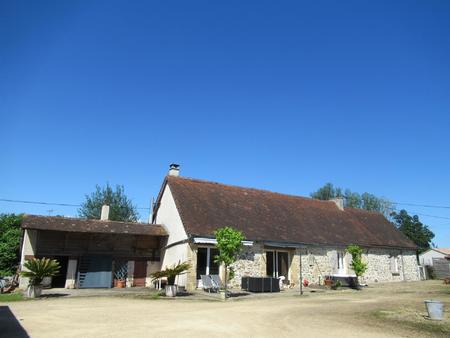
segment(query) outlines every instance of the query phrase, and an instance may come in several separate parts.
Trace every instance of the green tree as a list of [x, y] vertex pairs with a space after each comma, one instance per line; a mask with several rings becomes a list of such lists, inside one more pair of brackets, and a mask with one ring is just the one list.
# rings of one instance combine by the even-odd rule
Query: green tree
[[96, 190], [90, 195], [85, 195], [85, 200], [78, 212], [80, 217], [91, 219], [100, 219], [102, 206], [105, 205], [110, 205], [109, 219], [115, 221], [121, 221], [136, 222], [139, 217], [136, 206], [132, 202], [125, 194], [123, 185], [117, 185], [114, 190], [108, 183], [105, 187], [96, 186]]
[[327, 183], [322, 187], [317, 190], [309, 195], [313, 198], [323, 200], [328, 200], [339, 197], [343, 197], [345, 207], [356, 208], [362, 209], [370, 211], [376, 211], [381, 213], [388, 217], [392, 211], [393, 207], [392, 203], [388, 200], [384, 198], [378, 197], [372, 194], [366, 192], [362, 194], [357, 193], [353, 192], [349, 189], [345, 189], [344, 193], [342, 193], [343, 189], [342, 188], [333, 186], [331, 183]]
[[16, 272], [20, 259], [20, 250], [21, 228], [22, 216], [13, 214], [0, 214], [0, 276], [7, 276], [12, 275]]
[[344, 195], [345, 201], [345, 205], [346, 207], [355, 208], [362, 208], [362, 199], [360, 194], [353, 192], [348, 189], [346, 189]]
[[[348, 246], [346, 250], [350, 253], [352, 257], [352, 261], [350, 265], [358, 279], [366, 272], [368, 264], [367, 263], [362, 261], [362, 250], [358, 245], [354, 245], [352, 244]], [[358, 283], [359, 285], [359, 280]]]
[[419, 217], [416, 215], [412, 216], [408, 214], [406, 210], [402, 209], [399, 213], [393, 212], [391, 214], [392, 219], [399, 230], [419, 247], [419, 251], [422, 252], [430, 248], [431, 242], [435, 236], [433, 232], [427, 226], [420, 222]]
[[237, 260], [239, 254], [242, 249], [242, 242], [244, 238], [243, 234], [239, 231], [231, 227], [226, 227], [218, 229], [214, 232], [217, 243], [217, 247], [219, 251], [219, 255], [215, 256], [215, 262], [219, 264], [224, 264], [225, 270], [225, 283], [224, 281], [225, 289], [225, 294], [227, 294], [228, 271], [231, 264]]
[[323, 200], [329, 200], [333, 198], [339, 197], [343, 197], [342, 190], [342, 189], [338, 187], [334, 187], [332, 183], [327, 183], [322, 187], [317, 190], [317, 191], [310, 194], [312, 198]]

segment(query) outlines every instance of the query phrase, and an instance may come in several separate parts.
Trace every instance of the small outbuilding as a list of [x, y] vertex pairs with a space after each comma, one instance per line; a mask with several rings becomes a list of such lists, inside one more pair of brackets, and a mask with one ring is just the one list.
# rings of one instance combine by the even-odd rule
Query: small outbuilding
[[[167, 233], [162, 225], [111, 221], [106, 218], [102, 220], [72, 218], [53, 216], [45, 216], [25, 215], [22, 225], [24, 232], [21, 261], [22, 266], [27, 259], [44, 257], [57, 259], [61, 266], [60, 273], [51, 280], [51, 287], [80, 288], [108, 288], [114, 285], [114, 277], [120, 271], [122, 275], [126, 277], [126, 286], [149, 286], [151, 282], [150, 273], [160, 270], [160, 251]], [[21, 287], [26, 287], [27, 281], [23, 277], [20, 281]]]

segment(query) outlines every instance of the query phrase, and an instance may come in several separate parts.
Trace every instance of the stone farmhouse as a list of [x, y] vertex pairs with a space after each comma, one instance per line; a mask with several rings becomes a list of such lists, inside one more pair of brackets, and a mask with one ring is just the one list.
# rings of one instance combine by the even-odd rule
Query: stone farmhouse
[[24, 235], [22, 255], [22, 262], [31, 257], [54, 257], [61, 261], [64, 268], [60, 276], [55, 278], [51, 285], [69, 287], [112, 287], [114, 272], [118, 269], [127, 270], [127, 286], [152, 286], [150, 274], [162, 268], [186, 261], [191, 262], [191, 269], [185, 274], [178, 276], [176, 284], [190, 290], [201, 287], [200, 274], [219, 274], [222, 278], [225, 270], [213, 261], [216, 253], [214, 231], [220, 227], [231, 226], [243, 232], [245, 239], [239, 260], [233, 266], [234, 276], [230, 283], [235, 287], [240, 287], [242, 276], [262, 276], [285, 277], [285, 284], [298, 285], [300, 277], [312, 283], [322, 284], [325, 276], [354, 276], [350, 265], [351, 257], [344, 249], [350, 244], [358, 244], [364, 249], [363, 257], [368, 263], [368, 269], [363, 278], [364, 283], [420, 280], [415, 245], [379, 213], [343, 207], [343, 200], [323, 201], [255, 189], [238, 187], [194, 179], [181, 177], [178, 165], [171, 165], [169, 173], [165, 178], [154, 206], [152, 224], [114, 222], [106, 220], [86, 220], [44, 216], [26, 216], [23, 223]]

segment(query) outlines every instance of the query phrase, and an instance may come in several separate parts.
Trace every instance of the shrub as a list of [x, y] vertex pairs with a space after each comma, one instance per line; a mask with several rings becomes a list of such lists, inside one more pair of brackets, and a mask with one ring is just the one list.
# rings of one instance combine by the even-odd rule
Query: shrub
[[190, 264], [187, 262], [182, 262], [184, 263], [179, 262], [178, 264], [173, 266], [174, 267], [168, 267], [162, 271], [156, 272], [151, 275], [153, 279], [154, 280], [166, 277], [168, 281], [168, 285], [174, 285], [176, 276], [177, 276], [184, 273], [190, 268]]
[[362, 261], [362, 249], [357, 245], [352, 245], [354, 244], [347, 246], [347, 252], [349, 252], [352, 256], [351, 268], [354, 270], [355, 274], [358, 278], [364, 274], [367, 269], [367, 263]]
[[22, 271], [21, 274], [24, 277], [29, 278], [29, 285], [35, 286], [40, 285], [45, 277], [51, 277], [57, 274], [60, 268], [58, 261], [46, 258], [38, 259], [34, 258], [25, 262], [24, 267], [29, 271]]

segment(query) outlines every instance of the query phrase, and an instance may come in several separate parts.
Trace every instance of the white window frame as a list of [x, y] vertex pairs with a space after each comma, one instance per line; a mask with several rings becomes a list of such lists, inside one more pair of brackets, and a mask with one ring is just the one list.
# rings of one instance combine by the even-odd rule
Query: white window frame
[[[201, 246], [197, 247], [197, 253], [198, 251], [198, 249], [207, 249], [207, 260], [206, 271], [206, 275], [209, 275], [210, 266], [211, 256], [211, 249], [217, 249], [216, 247], [206, 246]], [[197, 279], [197, 283], [198, 287], [201, 287], [201, 279]], [[219, 267], [219, 272], [220, 270], [220, 265]], [[197, 270], [197, 267], [196, 268]]]
[[341, 251], [337, 251], [337, 263], [336, 261], [337, 267], [337, 274], [340, 275], [345, 275], [346, 273], [345, 257], [345, 253]]

